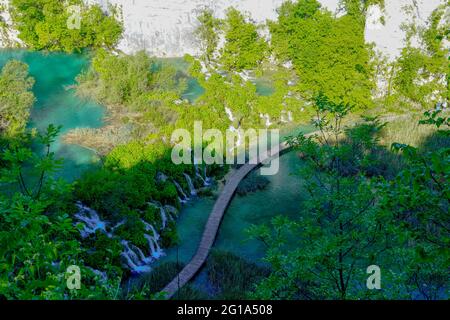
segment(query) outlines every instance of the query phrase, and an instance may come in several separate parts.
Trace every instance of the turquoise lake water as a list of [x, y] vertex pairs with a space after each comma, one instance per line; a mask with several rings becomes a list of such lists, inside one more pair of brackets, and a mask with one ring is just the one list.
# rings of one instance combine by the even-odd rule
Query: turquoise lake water
[[0, 68], [12, 58], [28, 64], [31, 77], [35, 78], [35, 84], [33, 90], [37, 100], [31, 112], [29, 127], [44, 131], [49, 124], [62, 125], [61, 135], [52, 148], [58, 158], [64, 158], [64, 167], [59, 175], [70, 181], [79, 177], [82, 172], [98, 164], [99, 160], [94, 151], [75, 145], [68, 145], [61, 142], [61, 136], [70, 130], [76, 128], [98, 128], [102, 126], [105, 109], [100, 105], [93, 102], [77, 98], [73, 89], [67, 88], [75, 83], [75, 78], [82, 70], [88, 66], [88, 60], [85, 56], [54, 53], [49, 54], [38, 52], [32, 52], [20, 50], [0, 50]]
[[[280, 169], [277, 175], [267, 177], [270, 183], [265, 190], [260, 191], [243, 196], [236, 195], [232, 201], [224, 217], [214, 248], [231, 252], [254, 262], [261, 263], [265, 252], [263, 244], [255, 240], [251, 240], [245, 231], [253, 225], [269, 223], [275, 216], [280, 215], [294, 217], [299, 214], [302, 199], [301, 188], [301, 181], [297, 174], [302, 166], [295, 152], [283, 155], [280, 159]], [[205, 224], [214, 205], [215, 199], [203, 198], [188, 204], [181, 212], [177, 223], [180, 240], [180, 245], [178, 249], [178, 257], [180, 262], [188, 262], [194, 255], [201, 238]], [[171, 261], [177, 261], [177, 248], [172, 248], [166, 251], [167, 256], [160, 260], [160, 262]]]
[[[29, 126], [43, 131], [49, 124], [62, 125], [62, 134], [74, 128], [98, 128], [102, 126], [105, 113], [104, 107], [91, 101], [82, 100], [76, 97], [74, 90], [69, 87], [75, 83], [75, 78], [89, 63], [87, 57], [81, 55], [51, 54], [18, 50], [0, 50], [0, 68], [10, 59], [21, 60], [29, 65], [31, 74], [36, 80], [34, 91], [37, 101], [32, 110]], [[255, 262], [260, 262], [265, 252], [262, 244], [254, 240], [249, 240], [245, 231], [253, 224], [268, 223], [276, 215], [296, 216], [299, 212], [299, 205], [302, 198], [300, 190], [300, 180], [296, 175], [301, 164], [293, 152], [281, 157], [279, 174], [268, 177], [270, 183], [266, 190], [250, 194], [244, 197], [235, 196], [226, 214], [214, 247], [235, 253]], [[215, 201], [210, 198], [202, 198], [191, 202], [182, 209], [178, 224], [181, 245], [178, 249], [179, 259], [184, 262], [188, 262], [197, 249], [206, 221]], [[84, 171], [98, 164], [99, 160], [95, 152], [76, 145], [67, 145], [58, 140], [52, 147], [57, 156], [64, 159], [64, 167], [61, 175], [69, 181], [76, 179]], [[193, 101], [202, 94], [203, 90], [195, 80], [190, 79], [189, 87], [183, 98]], [[164, 59], [181, 71], [186, 71], [186, 65], [182, 59]], [[257, 83], [258, 91], [261, 95], [270, 95], [272, 90], [266, 82]], [[175, 261], [178, 251], [173, 247], [161, 261]], [[304, 128], [306, 132], [312, 128]]]
[[[85, 171], [98, 165], [100, 159], [95, 152], [77, 145], [63, 144], [61, 137], [70, 130], [77, 128], [101, 128], [104, 124], [105, 108], [95, 102], [79, 98], [75, 95], [75, 91], [71, 86], [75, 84], [75, 78], [81, 71], [89, 66], [89, 60], [87, 56], [82, 55], [58, 53], [46, 53], [21, 50], [0, 50], [0, 69], [10, 60], [15, 59], [28, 64], [30, 75], [36, 80], [33, 90], [37, 101], [32, 109], [30, 122], [28, 126], [43, 131], [51, 124], [62, 126], [60, 137], [51, 147], [57, 158], [64, 158], [64, 167], [58, 175], [69, 181], [73, 181]], [[182, 98], [193, 101], [202, 94], [203, 90], [195, 79], [189, 79], [187, 91]], [[187, 69], [187, 64], [181, 59], [172, 59], [167, 62], [183, 72]]]

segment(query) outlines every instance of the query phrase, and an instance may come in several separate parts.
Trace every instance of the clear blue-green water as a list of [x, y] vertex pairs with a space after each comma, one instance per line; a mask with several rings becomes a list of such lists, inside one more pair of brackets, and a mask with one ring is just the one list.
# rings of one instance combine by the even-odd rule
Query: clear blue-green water
[[[72, 129], [79, 128], [98, 128], [104, 125], [105, 108], [94, 102], [78, 98], [70, 87], [75, 83], [75, 78], [89, 63], [88, 57], [81, 55], [71, 55], [56, 53], [51, 54], [18, 50], [0, 50], [0, 67], [13, 58], [29, 64], [30, 74], [36, 81], [33, 91], [37, 100], [32, 110], [29, 127], [44, 130], [49, 124], [62, 125], [62, 135]], [[251, 225], [269, 223], [275, 215], [296, 216], [300, 210], [299, 205], [302, 199], [300, 179], [296, 176], [301, 164], [294, 153], [289, 153], [280, 158], [280, 172], [276, 175], [267, 177], [271, 182], [265, 190], [250, 194], [244, 197], [236, 196], [226, 213], [215, 244], [215, 248], [226, 250], [256, 262], [260, 262], [264, 255], [264, 247], [260, 242], [249, 239], [246, 231]], [[207, 220], [215, 199], [201, 198], [191, 202], [182, 209], [178, 223], [178, 228], [181, 244], [178, 249], [179, 260], [187, 263], [195, 252], [199, 243]], [[52, 147], [57, 157], [64, 158], [64, 166], [61, 176], [70, 181], [76, 179], [84, 171], [98, 164], [99, 160], [94, 151], [75, 145], [64, 144], [60, 138]], [[193, 101], [204, 92], [195, 79], [189, 79], [188, 89], [183, 98]], [[256, 82], [260, 95], [271, 95], [272, 89], [267, 82]], [[167, 62], [181, 71], [186, 71], [186, 65], [182, 59], [173, 59]], [[167, 256], [160, 262], [176, 260], [177, 249], [173, 248], [167, 251]], [[304, 129], [310, 132], [310, 127]]]
[[[290, 152], [280, 157], [280, 165], [279, 172], [275, 175], [266, 177], [270, 182], [266, 189], [242, 196], [235, 196], [226, 212], [214, 245], [215, 249], [228, 251], [245, 258], [250, 261], [262, 264], [265, 253], [265, 249], [262, 243], [253, 239], [248, 235], [247, 230], [253, 225], [268, 224], [276, 216], [281, 215], [294, 218], [301, 213], [300, 205], [303, 199], [302, 188], [302, 182], [298, 174], [302, 165], [295, 152]], [[215, 203], [215, 199], [209, 198], [202, 198], [190, 203], [182, 209], [177, 225], [178, 234], [180, 239], [178, 248], [167, 249], [166, 256], [158, 262], [177, 261], [177, 255], [180, 262], [187, 263], [192, 258], [196, 251], [209, 215]], [[291, 128], [281, 135], [282, 139], [288, 135], [296, 134], [301, 131], [305, 133], [313, 131], [313, 126], [304, 126], [300, 128]], [[260, 169], [255, 172], [260, 175]]]
[[99, 160], [94, 151], [75, 145], [64, 144], [61, 138], [63, 134], [74, 128], [98, 128], [102, 126], [105, 109], [100, 105], [91, 101], [78, 99], [73, 89], [68, 88], [75, 83], [75, 78], [82, 70], [88, 66], [88, 57], [81, 55], [71, 55], [59, 53], [46, 53], [21, 50], [0, 50], [0, 69], [11, 59], [19, 60], [29, 65], [30, 74], [36, 81], [33, 90], [37, 100], [31, 112], [29, 127], [44, 131], [49, 124], [62, 126], [61, 135], [52, 148], [58, 158], [64, 158], [64, 166], [59, 175], [70, 181], [80, 176], [83, 171], [97, 164]]
[[[36, 97], [36, 102], [32, 109], [28, 128], [35, 128], [40, 131], [44, 131], [50, 124], [62, 127], [61, 133], [58, 139], [51, 147], [57, 158], [61, 158], [65, 161], [62, 170], [56, 175], [72, 182], [85, 171], [99, 165], [100, 159], [94, 151], [77, 145], [65, 144], [62, 140], [63, 135], [74, 128], [101, 128], [104, 124], [105, 108], [95, 102], [77, 97], [73, 88], [77, 76], [81, 71], [89, 66], [89, 57], [84, 55], [57, 53], [48, 53], [20, 50], [0, 49], [0, 69], [10, 60], [15, 59], [28, 64], [30, 73], [35, 80], [33, 91]], [[193, 101], [203, 94], [204, 90], [195, 79], [188, 79], [188, 88], [182, 98]], [[188, 67], [183, 59], [169, 59], [167, 62], [184, 73]]]
[[[288, 153], [280, 158], [280, 171], [275, 176], [267, 176], [270, 182], [266, 189], [243, 196], [235, 196], [226, 212], [213, 248], [231, 252], [254, 262], [261, 263], [265, 253], [265, 249], [262, 243], [252, 239], [248, 236], [247, 231], [252, 225], [258, 225], [268, 223], [277, 215], [289, 216], [293, 217], [299, 214], [302, 199], [301, 188], [301, 181], [297, 175], [301, 165], [295, 153]], [[197, 200], [187, 205], [181, 212], [177, 225], [180, 241], [178, 249], [178, 257], [180, 262], [187, 263], [192, 258], [196, 251], [209, 215], [216, 200], [209, 198]], [[177, 261], [177, 248], [172, 248], [166, 251], [167, 256], [159, 262]]]

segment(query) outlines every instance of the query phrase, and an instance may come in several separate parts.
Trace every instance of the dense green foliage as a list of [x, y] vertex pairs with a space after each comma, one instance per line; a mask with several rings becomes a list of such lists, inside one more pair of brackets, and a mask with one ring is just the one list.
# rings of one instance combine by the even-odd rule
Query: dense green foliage
[[[60, 162], [54, 159], [54, 154], [48, 151], [44, 157], [39, 156], [26, 147], [13, 146], [0, 155], [0, 159], [7, 165], [0, 172], [0, 185], [2, 189], [0, 196], [0, 241], [1, 245], [0, 272], [0, 296], [9, 299], [53, 299], [84, 298], [98, 299], [113, 298], [113, 291], [121, 274], [120, 268], [111, 274], [110, 282], [101, 282], [85, 262], [85, 257], [89, 256], [79, 240], [79, 230], [74, 227], [70, 214], [73, 210], [71, 186], [63, 181], [56, 181], [51, 178], [51, 173], [57, 169]], [[66, 269], [72, 265], [80, 266], [84, 278], [83, 285], [79, 291], [68, 289], [66, 283]], [[58, 128], [50, 127], [45, 134], [39, 134], [37, 141], [49, 149], [58, 132]], [[4, 189], [21, 190], [11, 196], [3, 193]], [[28, 186], [36, 181], [36, 187]], [[36, 175], [36, 179], [30, 178]]]
[[207, 261], [206, 266], [208, 278], [212, 286], [214, 291], [212, 292], [217, 299], [229, 299], [234, 300], [239, 299], [244, 299], [248, 298], [249, 293], [253, 291], [256, 284], [263, 279], [268, 276], [269, 272], [267, 268], [258, 265], [247, 261], [245, 259], [228, 252], [214, 250], [211, 253]]
[[279, 16], [278, 21], [270, 23], [273, 50], [281, 61], [291, 61], [299, 78], [298, 90], [304, 98], [309, 99], [321, 91], [336, 103], [342, 102], [354, 104], [360, 108], [371, 106], [371, 91], [374, 87], [373, 76], [373, 67], [370, 62], [371, 51], [369, 45], [365, 43], [364, 30], [357, 21], [354, 15], [347, 14], [337, 18], [333, 17], [331, 13], [321, 8], [319, 3], [315, 0], [301, 0], [294, 3], [289, 1], [284, 3], [279, 10]]
[[[122, 32], [122, 25], [117, 19], [119, 14], [115, 8], [110, 7], [111, 15], [105, 15], [100, 6], [96, 5], [90, 6], [85, 5], [83, 1], [79, 0], [62, 1], [56, 0], [11, 0], [11, 14], [13, 21], [13, 27], [19, 31], [19, 38], [30, 48], [38, 50], [62, 51], [69, 52], [80, 51], [84, 48], [96, 48], [103, 47], [112, 48], [117, 43], [121, 36]], [[81, 10], [79, 18], [81, 23], [80, 28], [69, 28], [68, 23], [73, 19], [79, 19], [69, 9], [70, 6], [79, 6]]]
[[28, 66], [21, 62], [12, 60], [7, 63], [3, 68], [0, 74], [0, 137], [7, 137], [11, 138], [23, 133], [29, 118], [31, 108], [35, 100], [34, 94], [31, 91], [35, 80], [28, 75]]
[[215, 18], [211, 10], [205, 10], [197, 18], [200, 24], [200, 25], [196, 31], [196, 34], [200, 41], [201, 47], [203, 54], [203, 59], [206, 63], [210, 63], [214, 57], [214, 53], [215, 53], [218, 46], [219, 40], [219, 34], [218, 34], [221, 23], [221, 21]]
[[[17, 299], [127, 298], [134, 299], [162, 298], [157, 293], [182, 269], [178, 263], [163, 263], [135, 283], [129, 280], [130, 270], [123, 251], [128, 246], [148, 257], [150, 225], [158, 234], [158, 245], [167, 248], [178, 244], [176, 221], [184, 192], [188, 193], [187, 173], [199, 195], [212, 193], [204, 184], [203, 166], [174, 165], [171, 159], [171, 133], [178, 128], [193, 130], [193, 121], [203, 121], [203, 130], [214, 128], [224, 131], [231, 126], [236, 129], [279, 127], [288, 122], [299, 122], [311, 116], [318, 133], [310, 137], [301, 135], [287, 139], [305, 164], [299, 173], [306, 195], [297, 218], [276, 217], [271, 225], [255, 226], [249, 232], [267, 247], [266, 268], [225, 252], [212, 251], [205, 268], [207, 287], [187, 286], [174, 298], [271, 299], [376, 299], [380, 298], [437, 299], [448, 298], [450, 169], [449, 119], [446, 112], [428, 112], [420, 125], [428, 129], [425, 139], [416, 132], [409, 133], [418, 143], [413, 147], [400, 140], [388, 148], [380, 142], [388, 126], [377, 117], [367, 117], [353, 127], [344, 125], [347, 118], [362, 111], [370, 113], [378, 100], [373, 99], [376, 71], [388, 69], [387, 106], [378, 106], [382, 113], [399, 101], [409, 109], [418, 106], [429, 108], [448, 99], [448, 25], [443, 22], [445, 5], [434, 11], [426, 28], [410, 28], [408, 43], [399, 60], [387, 66], [375, 58], [372, 48], [364, 39], [366, 16], [371, 5], [384, 6], [384, 0], [341, 0], [342, 14], [337, 16], [321, 7], [317, 0], [286, 1], [279, 9], [279, 19], [268, 23], [271, 41], [266, 41], [248, 15], [230, 7], [224, 19], [215, 18], [212, 11], [205, 10], [198, 17], [200, 25], [196, 32], [202, 49], [199, 59], [187, 56], [188, 71], [178, 69], [143, 52], [127, 55], [110, 52], [123, 32], [117, 9], [111, 8], [108, 16], [98, 6], [84, 6], [81, 0], [11, 0], [12, 19], [21, 39], [30, 49], [78, 52], [85, 48], [94, 48], [91, 65], [77, 79], [77, 94], [105, 105], [109, 115], [105, 128], [74, 130], [65, 137], [66, 142], [77, 143], [97, 150], [102, 157], [102, 168], [87, 172], [71, 185], [53, 178], [63, 163], [51, 150], [61, 129], [52, 125], [43, 133], [25, 130], [35, 97], [31, 91], [34, 82], [23, 62], [9, 61], [0, 75], [0, 298]], [[86, 234], [86, 223], [79, 220], [81, 203], [96, 211], [104, 226]], [[80, 266], [83, 274], [82, 289], [77, 291], [66, 289], [66, 268], [71, 265]], [[369, 291], [366, 287], [368, 265], [380, 265], [382, 273], [382, 290]], [[242, 194], [266, 187], [268, 180], [252, 175], [240, 185], [238, 193]], [[82, 5], [81, 29], [68, 29], [69, 5]], [[183, 95], [194, 77], [205, 92], [198, 98], [188, 101]], [[256, 83], [260, 75], [270, 82], [271, 94], [261, 94]], [[222, 178], [228, 167], [208, 166], [205, 174]], [[421, 48], [413, 48], [413, 36], [419, 37]], [[413, 128], [408, 117], [402, 123]]]
[[233, 8], [230, 8], [227, 13], [227, 17], [224, 22], [225, 41], [226, 41], [225, 45], [221, 53], [220, 61], [226, 71], [235, 71], [239, 72], [246, 69], [254, 69], [262, 62], [266, 55], [267, 49], [267, 43], [259, 36], [257, 28], [253, 23], [247, 22], [245, 16], [237, 10]]
[[[384, 167], [389, 166], [387, 152], [378, 145], [378, 136], [384, 125], [375, 119], [344, 131], [340, 124], [349, 111], [347, 105], [333, 103], [323, 96], [316, 98], [315, 106], [320, 119], [316, 124], [320, 133], [307, 139], [304, 135], [290, 138], [289, 143], [296, 147], [307, 165], [300, 175], [306, 182], [306, 187], [309, 197], [302, 205], [301, 217], [293, 221], [282, 217], [274, 219], [272, 226], [254, 227], [252, 234], [263, 241], [268, 247], [267, 260], [273, 268], [271, 275], [260, 283], [254, 297], [264, 298], [303, 299], [410, 298], [441, 299], [448, 288], [447, 274], [449, 251], [448, 217], [449, 203], [448, 180], [450, 171], [448, 139], [446, 147], [423, 154], [418, 150], [405, 145], [393, 144], [394, 150], [402, 150], [407, 162], [394, 179], [387, 179]], [[378, 264], [383, 272], [383, 289], [375, 292], [365, 289], [366, 267]], [[448, 118], [439, 118], [434, 113], [427, 122], [448, 126]]]
[[[450, 40], [448, 31], [450, 27], [448, 20], [444, 18], [446, 6], [442, 5], [432, 13], [425, 27], [419, 27], [411, 26], [408, 34], [407, 45], [403, 50], [400, 58], [394, 66], [396, 71], [393, 81], [395, 92], [392, 99], [398, 96], [404, 104], [416, 106], [420, 108], [424, 108], [430, 105], [445, 101], [449, 102], [450, 91], [448, 77], [450, 73], [449, 53], [446, 44]], [[418, 38], [419, 42], [419, 46], [413, 46], [413, 40]]]

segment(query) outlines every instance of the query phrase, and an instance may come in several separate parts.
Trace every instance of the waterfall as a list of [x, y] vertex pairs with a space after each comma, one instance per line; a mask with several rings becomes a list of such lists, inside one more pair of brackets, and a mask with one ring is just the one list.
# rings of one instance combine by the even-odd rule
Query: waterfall
[[207, 176], [207, 169], [206, 164], [203, 168], [203, 173], [206, 185], [207, 186], [209, 186], [211, 183], [212, 178], [211, 180], [211, 178]]
[[160, 213], [161, 221], [162, 221], [162, 225], [161, 230], [165, 229], [167, 225], [167, 216], [165, 208], [160, 204], [158, 203], [153, 202], [149, 202], [148, 205], [150, 205], [158, 209], [159, 209]]
[[206, 175], [206, 166], [207, 165], [203, 166], [204, 176], [199, 172], [198, 165], [194, 163], [195, 173], [196, 177], [202, 181], [204, 187], [206, 187], [210, 185], [210, 184]]
[[184, 203], [188, 201], [189, 199], [185, 193], [182, 188], [176, 180], [173, 180], [173, 182], [176, 187], [178, 191], [178, 192], [182, 197], [180, 202]]
[[196, 172], [196, 177], [197, 177], [202, 181], [203, 185], [203, 186], [207, 186], [208, 185], [206, 181], [202, 176], [200, 173]]
[[109, 236], [111, 235], [106, 232], [106, 223], [101, 220], [98, 214], [95, 210], [88, 208], [90, 207], [84, 206], [81, 202], [77, 202], [76, 205], [79, 209], [79, 212], [74, 216], [79, 220], [85, 224], [84, 229], [80, 231], [83, 238], [87, 237], [91, 234], [95, 234], [98, 229], [102, 231]]
[[144, 236], [147, 240], [149, 244], [151, 255], [152, 258], [154, 259], [158, 259], [163, 256], [164, 256], [164, 253], [160, 247], [158, 242], [156, 238], [147, 234], [144, 235]]
[[124, 251], [120, 255], [125, 258], [127, 265], [133, 273], [143, 273], [151, 271], [149, 264], [162, 257], [164, 253], [160, 246], [158, 242], [160, 238], [159, 234], [156, 231], [150, 224], [146, 223], [146, 227], [147, 231], [152, 231], [153, 236], [144, 233], [144, 236], [148, 242], [150, 255], [147, 258], [141, 249], [134, 245], [130, 246], [128, 242], [124, 240], [121, 241], [121, 243], [124, 247]]
[[195, 175], [198, 178], [202, 181], [205, 186], [205, 181], [204, 179], [199, 172], [198, 168], [198, 164], [194, 163]]
[[[149, 263], [153, 262], [152, 256], [148, 257], [145, 256], [141, 249], [134, 245], [132, 245], [133, 250], [138, 254], [141, 261], [146, 264], [151, 264]], [[145, 238], [145, 235], [144, 236]]]
[[[152, 268], [148, 265], [149, 259], [145, 258], [141, 250], [139, 254], [143, 256], [140, 258], [138, 256], [130, 247], [127, 241], [123, 240], [122, 239], [121, 243], [124, 247], [124, 251], [121, 254], [122, 257], [125, 258], [127, 265], [133, 273], [143, 273], [150, 272]], [[144, 258], [143, 260], [142, 257]]]
[[161, 229], [165, 229], [167, 224], [167, 218], [166, 213], [164, 207], [161, 206], [159, 209], [160, 209], [160, 214], [162, 222], [162, 225]]
[[116, 230], [121, 226], [125, 224], [125, 220], [122, 220], [113, 227], [111, 229], [111, 234], [110, 232], [111, 236], [112, 236], [112, 235], [115, 231]]
[[101, 280], [103, 282], [107, 282], [108, 279], [107, 274], [106, 272], [103, 272], [99, 270], [95, 269], [91, 267], [87, 266], [86, 268], [93, 272], [94, 274], [94, 275], [98, 276]]
[[159, 244], [160, 236], [152, 225], [142, 220], [145, 225], [146, 229], [146, 231], [150, 231], [154, 235], [152, 236], [145, 234], [144, 236], [147, 240], [149, 245], [150, 253], [153, 258], [157, 259], [165, 254], [164, 253]]
[[198, 195], [197, 194], [196, 189], [195, 191], [195, 186], [194, 186], [191, 178], [188, 174], [184, 173], [183, 174], [185, 177], [190, 190], [190, 194], [194, 196]]
[[164, 209], [168, 215], [167, 215], [170, 220], [174, 220], [174, 218], [178, 216], [178, 210], [174, 207], [170, 205], [166, 205], [165, 204]]

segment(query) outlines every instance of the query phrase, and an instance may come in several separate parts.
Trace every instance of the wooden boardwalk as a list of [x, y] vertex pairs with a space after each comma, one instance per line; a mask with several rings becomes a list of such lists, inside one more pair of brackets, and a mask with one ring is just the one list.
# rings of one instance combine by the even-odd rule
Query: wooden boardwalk
[[250, 161], [241, 167], [227, 180], [225, 185], [211, 212], [203, 233], [203, 235], [196, 253], [192, 259], [182, 270], [162, 291], [167, 298], [171, 298], [183, 286], [192, 279], [206, 261], [217, 235], [223, 217], [234, 195], [239, 184], [249, 173], [262, 165], [266, 161], [288, 150], [289, 146], [283, 142], [276, 148], [271, 150], [265, 154], [259, 156], [258, 161]]

